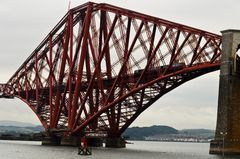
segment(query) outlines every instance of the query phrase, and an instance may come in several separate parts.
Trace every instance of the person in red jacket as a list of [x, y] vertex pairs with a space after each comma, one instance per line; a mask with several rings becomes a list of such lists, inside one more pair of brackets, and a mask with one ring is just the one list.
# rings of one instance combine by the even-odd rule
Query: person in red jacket
[[87, 137], [85, 136], [83, 136], [81, 140], [81, 142], [78, 152], [79, 155], [91, 155], [91, 152], [87, 145]]

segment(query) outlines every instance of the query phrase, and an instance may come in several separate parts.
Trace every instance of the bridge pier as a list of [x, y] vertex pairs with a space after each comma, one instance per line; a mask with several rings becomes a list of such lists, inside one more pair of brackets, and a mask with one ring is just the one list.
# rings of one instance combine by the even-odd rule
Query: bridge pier
[[[75, 147], [80, 146], [81, 142], [81, 137], [79, 136], [67, 136], [59, 137], [47, 135], [42, 138], [42, 145], [51, 146], [77, 146]], [[103, 138], [89, 137], [87, 139], [87, 145], [90, 147], [102, 147], [103, 145]]]
[[44, 136], [42, 139], [42, 145], [49, 146], [57, 146], [61, 145], [61, 138], [54, 136]]
[[77, 136], [65, 136], [61, 138], [61, 145], [64, 146], [80, 146], [81, 137]]
[[91, 147], [103, 147], [103, 138], [91, 138], [91, 137], [87, 139], [88, 146]]
[[106, 147], [109, 148], [125, 148], [126, 146], [126, 141], [121, 137], [110, 137], [106, 138]]
[[240, 46], [240, 30], [227, 30], [222, 32], [223, 36], [222, 37], [222, 53], [220, 73], [218, 108], [217, 123], [215, 135], [215, 140], [211, 141], [210, 148], [210, 154], [218, 154], [222, 153], [229, 154], [240, 154], [240, 70], [240, 64], [238, 55], [236, 53]]

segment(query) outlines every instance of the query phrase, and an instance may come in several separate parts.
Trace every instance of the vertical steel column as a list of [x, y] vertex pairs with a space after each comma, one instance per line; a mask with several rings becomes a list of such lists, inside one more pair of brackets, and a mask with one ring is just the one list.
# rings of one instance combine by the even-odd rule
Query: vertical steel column
[[92, 10], [92, 5], [89, 5], [87, 11], [87, 13], [84, 19], [84, 31], [83, 36], [82, 49], [81, 51], [79, 65], [78, 70], [76, 83], [73, 100], [71, 115], [70, 129], [73, 129], [73, 127], [72, 127], [75, 121], [76, 116], [77, 112], [76, 112], [78, 107], [78, 103], [80, 91], [82, 78], [83, 68], [85, 56], [88, 46], [87, 47], [87, 42], [89, 34], [89, 29], [91, 20]]
[[52, 61], [53, 63], [52, 56], [53, 49], [52, 40], [52, 35], [50, 35], [49, 38], [49, 70], [50, 68], [49, 73], [49, 97], [50, 113], [50, 126], [52, 129], [53, 125], [53, 104], [52, 100], [53, 96], [53, 68]]
[[36, 88], [36, 95], [35, 93], [36, 97], [36, 105], [38, 109], [40, 103], [39, 102], [39, 83], [38, 68], [38, 54], [39, 53], [35, 52], [35, 80], [36, 86], [35, 84]]
[[18, 92], [19, 97], [20, 95], [20, 88], [21, 90], [20, 84], [20, 80], [19, 78], [17, 82]]
[[69, 69], [70, 67], [69, 71], [70, 69], [69, 74], [69, 83], [68, 81], [69, 86], [67, 87], [69, 87], [68, 102], [68, 129], [70, 129], [70, 125], [69, 122], [70, 124], [71, 114], [72, 98], [72, 77], [73, 79], [72, 71], [73, 63], [72, 59], [73, 61], [73, 26], [74, 28], [73, 23], [73, 15], [72, 10], [69, 11], [70, 25], [70, 46], [69, 61]]
[[28, 80], [27, 76], [26, 65], [25, 66], [25, 90], [26, 100], [30, 99], [29, 98], [28, 87]]
[[[63, 53], [62, 54], [60, 70], [58, 82], [58, 87], [61, 87], [63, 83], [65, 67], [66, 67], [66, 63], [68, 50], [70, 34], [70, 17], [68, 14], [68, 19], [66, 23], [65, 34], [63, 49]], [[60, 107], [61, 106], [60, 102], [63, 102], [59, 99], [61, 99], [61, 93], [59, 89], [60, 88], [57, 88], [56, 99], [55, 103], [54, 116], [54, 123], [53, 127], [56, 128], [58, 123], [59, 114], [61, 110]]]
[[[105, 51], [106, 63], [107, 77], [110, 78], [112, 77], [111, 68], [112, 70], [111, 65], [110, 52], [108, 43], [107, 43]], [[105, 11], [101, 11], [101, 23], [102, 25], [100, 29], [103, 29], [99, 31], [103, 32], [101, 31], [103, 31], [104, 39], [105, 42], [107, 39], [108, 34], [107, 27], [106, 13]]]
[[[111, 36], [113, 32], [114, 28], [116, 24], [118, 15], [115, 15], [115, 17], [112, 23], [112, 25], [109, 31], [109, 34], [104, 44], [103, 48], [100, 53], [98, 58], [97, 65], [96, 64], [95, 69], [93, 75], [89, 84], [89, 86], [87, 90], [87, 92], [84, 99], [81, 104], [81, 106], [85, 106], [84, 105], [87, 99], [86, 97], [89, 95], [91, 86], [93, 85], [94, 80], [95, 76], [99, 70], [100, 68], [101, 62], [103, 58], [106, 47], [107, 46]], [[78, 113], [76, 119], [77, 119], [74, 124], [75, 127], [77, 122], [77, 121], [79, 118], [82, 112], [81, 108]], [[72, 131], [76, 132], [74, 131], [81, 129], [82, 127], [77, 128], [73, 127], [76, 128]]]

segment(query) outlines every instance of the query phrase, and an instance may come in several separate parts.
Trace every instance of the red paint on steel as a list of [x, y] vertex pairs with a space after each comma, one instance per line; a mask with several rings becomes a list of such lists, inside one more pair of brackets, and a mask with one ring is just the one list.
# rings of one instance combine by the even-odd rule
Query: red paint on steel
[[69, 10], [69, 11], [60, 21], [20, 67], [9, 80], [6, 84], [0, 84], [0, 97], [10, 97], [14, 95], [24, 101], [34, 112], [42, 123], [45, 129], [54, 130], [63, 130], [69, 134], [80, 134], [84, 131], [94, 133], [104, 133], [112, 137], [117, 137], [145, 110], [162, 96], [173, 89], [190, 80], [202, 75], [219, 69], [221, 56], [221, 36], [201, 30], [118, 7], [106, 4], [98, 4], [89, 2]]

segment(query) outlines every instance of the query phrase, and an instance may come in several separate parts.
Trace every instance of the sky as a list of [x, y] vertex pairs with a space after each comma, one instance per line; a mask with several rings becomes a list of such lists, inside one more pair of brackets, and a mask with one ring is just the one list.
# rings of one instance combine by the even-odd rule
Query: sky
[[[71, 4], [68, 0], [23, 0], [19, 1], [7, 0], [1, 0], [0, 5], [0, 83], [5, 83], [32, 52], [65, 14], [67, 12], [69, 4], [71, 8], [87, 2], [83, 0], [71, 0]], [[216, 125], [219, 77], [219, 70], [186, 83], [165, 95], [161, 98], [143, 113], [137, 119], [131, 126], [169, 125], [178, 129], [193, 128], [202, 128], [215, 129]], [[221, 35], [220, 31], [227, 29], [236, 29], [240, 28], [240, 12], [240, 0], [234, 0], [223, 1], [215, 0], [200, 0], [202, 1], [184, 0], [179, 1], [173, 0], [114, 0], [93, 0], [93, 2], [102, 3], [100, 2], [108, 3], [147, 14], [211, 32]], [[0, 120], [13, 120], [38, 124], [40, 123], [35, 115], [25, 103], [17, 99], [12, 100], [6, 99], [0, 99]]]

